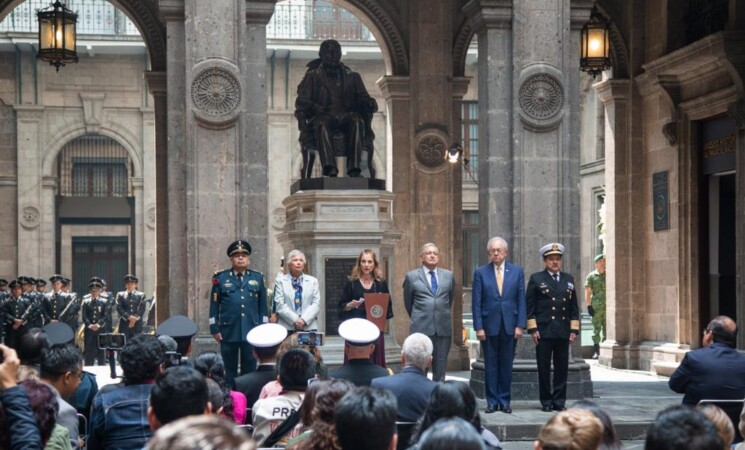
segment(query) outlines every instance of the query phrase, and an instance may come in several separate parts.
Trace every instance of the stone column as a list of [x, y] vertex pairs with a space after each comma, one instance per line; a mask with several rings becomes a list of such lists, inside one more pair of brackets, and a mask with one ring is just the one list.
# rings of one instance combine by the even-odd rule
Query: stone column
[[202, 333], [197, 345], [211, 345], [215, 343], [208, 334], [208, 296], [213, 272], [230, 266], [225, 250], [231, 242], [240, 238], [248, 239], [253, 248], [251, 269], [264, 271], [267, 243], [267, 188], [266, 95], [264, 83], [266, 60], [265, 26], [272, 14], [274, 2], [239, 2], [219, 0], [209, 2], [186, 0], [181, 23], [176, 7], [168, 24], [169, 45], [168, 63], [169, 145], [168, 149], [169, 271], [170, 280], [168, 314], [186, 314], [196, 321]]
[[600, 364], [623, 368], [635, 368], [638, 358], [630, 353], [637, 350], [630, 345], [634, 340], [634, 302], [638, 299], [634, 287], [636, 280], [631, 270], [633, 266], [641, 266], [632, 264], [634, 242], [634, 229], [640, 226], [634, 223], [636, 215], [632, 213], [632, 159], [630, 111], [631, 107], [632, 85], [629, 79], [611, 79], [593, 85], [605, 108], [605, 149], [606, 215], [605, 219], [606, 233], [606, 318], [607, 334], [606, 341], [601, 344]]
[[41, 186], [41, 215], [40, 236], [43, 238], [40, 247], [42, 257], [38, 264], [37, 273], [31, 276], [37, 276], [46, 277], [57, 272], [56, 244], [59, 239], [58, 233], [56, 208], [57, 210], [56, 198], [59, 188], [59, 179], [55, 176], [43, 176]]
[[[556, 241], [563, 243], [567, 249], [563, 259], [563, 270], [580, 279], [579, 266], [579, 81], [578, 60], [580, 17], [589, 18], [589, 10], [585, 7], [573, 9], [569, 0], [524, 2], [520, 1], [472, 0], [463, 8], [479, 38], [479, 141], [484, 143], [480, 149], [479, 200], [481, 238], [484, 244], [491, 236], [501, 236], [509, 242], [511, 261], [523, 266], [527, 277], [544, 267], [537, 250], [546, 243]], [[528, 398], [536, 388], [537, 377], [533, 344], [527, 334], [518, 346], [513, 378], [513, 399]], [[570, 364], [568, 397], [577, 398], [592, 394], [588, 367], [580, 358]], [[471, 387], [478, 393], [483, 393], [483, 363], [479, 361], [473, 365]], [[572, 354], [579, 355], [579, 341], [572, 346]]]
[[410, 82], [409, 77], [388, 75], [380, 78], [377, 83], [385, 100], [386, 107], [387, 127], [391, 142], [394, 162], [391, 175], [389, 179], [392, 184], [392, 192], [396, 195], [393, 204], [393, 218], [398, 230], [404, 231], [401, 236], [398, 245], [394, 247], [394, 262], [389, 271], [394, 278], [388, 281], [393, 298], [395, 335], [398, 339], [398, 344], [402, 344], [409, 331], [409, 323], [408, 316], [403, 303], [403, 292], [402, 287], [405, 274], [409, 267], [410, 250], [413, 246], [408, 231], [408, 225], [412, 207], [412, 201], [408, 183], [391, 182], [395, 180], [404, 180], [408, 178], [413, 156], [409, 150], [412, 146], [411, 119], [410, 115], [411, 101], [409, 86]]
[[[15, 106], [17, 122], [17, 181], [18, 203], [18, 253], [17, 257], [18, 265], [18, 274], [27, 275], [34, 277], [41, 275], [42, 263], [45, 257], [43, 251], [42, 244], [48, 237], [43, 235], [43, 219], [49, 215], [43, 215], [41, 163], [42, 144], [40, 140], [43, 135], [42, 129], [44, 108], [39, 106], [19, 106]], [[54, 252], [46, 256], [54, 263]]]
[[[166, 130], [159, 130], [158, 124], [162, 123], [164, 129], [166, 124], [165, 111], [159, 110], [159, 116], [157, 120], [152, 108], [142, 111], [143, 121], [143, 136], [144, 136], [142, 157], [143, 163], [143, 170], [141, 175], [143, 179], [143, 194], [139, 206], [142, 216], [142, 233], [137, 237], [142, 246], [142, 252], [137, 254], [141, 262], [136, 266], [140, 280], [140, 290], [146, 293], [148, 299], [153, 294], [156, 284], [156, 224], [157, 174], [156, 159], [157, 145], [159, 133], [167, 134]], [[153, 95], [164, 109], [166, 106], [166, 95], [164, 90], [160, 95]], [[152, 79], [148, 76], [148, 86]]]
[[[737, 161], [736, 174], [736, 190], [737, 195], [736, 204], [736, 237], [745, 236], [745, 158], [741, 157], [745, 152], [745, 99], [741, 99], [728, 107], [728, 116], [737, 125], [736, 146]], [[737, 307], [735, 321], [740, 324], [745, 323], [745, 289], [743, 281], [745, 270], [745, 242], [740, 238], [736, 241], [736, 301]], [[745, 333], [738, 333], [738, 348], [745, 348]]]

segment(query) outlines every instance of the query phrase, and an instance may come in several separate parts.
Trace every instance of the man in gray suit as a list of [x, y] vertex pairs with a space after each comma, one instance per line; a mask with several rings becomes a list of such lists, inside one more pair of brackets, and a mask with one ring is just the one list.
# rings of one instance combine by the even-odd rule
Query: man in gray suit
[[454, 280], [452, 272], [438, 267], [439, 259], [439, 251], [435, 244], [427, 243], [422, 246], [420, 252], [422, 267], [411, 271], [406, 274], [403, 286], [405, 307], [410, 317], [410, 333], [421, 333], [427, 335], [433, 342], [433, 357], [432, 368], [434, 381], [444, 381], [447, 365], [447, 357], [451, 346], [452, 334], [451, 310], [454, 293]]

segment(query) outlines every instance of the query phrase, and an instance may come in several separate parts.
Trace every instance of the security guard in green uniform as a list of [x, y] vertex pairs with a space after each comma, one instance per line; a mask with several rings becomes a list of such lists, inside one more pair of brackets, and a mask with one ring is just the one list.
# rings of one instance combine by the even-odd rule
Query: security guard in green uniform
[[252, 354], [254, 349], [247, 341], [247, 334], [254, 327], [267, 322], [268, 316], [266, 293], [263, 276], [260, 272], [249, 270], [251, 249], [250, 244], [242, 239], [232, 243], [226, 251], [230, 258], [232, 267], [214, 274], [212, 281], [212, 288], [210, 296], [210, 332], [220, 345], [220, 349], [224, 362], [227, 382], [232, 387], [238, 372], [238, 359], [240, 354], [240, 375], [255, 371], [256, 361]]
[[593, 331], [593, 359], [599, 358], [599, 343], [606, 339], [606, 277], [605, 273], [606, 263], [604, 254], [596, 255], [594, 260], [596, 269], [587, 275], [585, 283], [585, 302], [587, 306], [588, 314], [592, 317]]
[[[565, 246], [558, 243], [550, 243], [541, 248], [539, 252], [544, 261], [545, 270], [531, 275], [526, 290], [527, 318], [527, 327], [535, 344], [539, 382], [539, 395], [543, 411], [560, 411], [565, 409], [568, 370], [569, 346], [576, 338], [579, 332], [579, 311], [573, 276], [560, 270]], [[553, 389], [551, 389], [550, 376], [552, 361], [554, 370]]]

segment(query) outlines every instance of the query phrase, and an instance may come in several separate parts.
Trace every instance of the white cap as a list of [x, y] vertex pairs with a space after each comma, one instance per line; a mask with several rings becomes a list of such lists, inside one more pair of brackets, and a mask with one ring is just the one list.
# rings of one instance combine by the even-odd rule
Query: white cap
[[347, 342], [353, 345], [364, 345], [372, 343], [378, 339], [380, 332], [379, 328], [373, 322], [360, 318], [353, 318], [347, 320], [340, 324], [338, 331], [340, 336]]
[[247, 342], [255, 347], [266, 348], [278, 345], [287, 337], [287, 330], [281, 325], [274, 323], [267, 323], [254, 327], [247, 335]]
[[551, 243], [543, 246], [539, 251], [539, 255], [543, 258], [550, 255], [563, 255], [565, 248], [562, 244], [558, 243]]

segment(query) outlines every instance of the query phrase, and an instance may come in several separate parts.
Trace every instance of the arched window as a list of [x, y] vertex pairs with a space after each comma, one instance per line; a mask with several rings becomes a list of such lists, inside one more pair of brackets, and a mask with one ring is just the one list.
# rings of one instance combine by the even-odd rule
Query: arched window
[[96, 135], [87, 135], [79, 137], [65, 145], [58, 157], [58, 167], [60, 179], [60, 195], [64, 197], [132, 197], [132, 190], [130, 180], [132, 173], [132, 163], [126, 150], [122, 145], [109, 137]]

